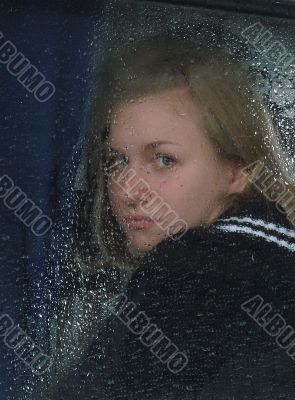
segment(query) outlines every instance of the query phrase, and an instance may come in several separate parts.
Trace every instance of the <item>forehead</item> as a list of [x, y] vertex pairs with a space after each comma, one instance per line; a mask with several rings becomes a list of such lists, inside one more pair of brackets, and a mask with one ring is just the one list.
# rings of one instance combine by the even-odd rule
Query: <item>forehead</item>
[[200, 124], [196, 107], [191, 98], [190, 92], [188, 87], [182, 87], [180, 88], [170, 89], [154, 94], [150, 94], [140, 98], [115, 106], [110, 126], [109, 145], [115, 144], [124, 146], [148, 143], [152, 141], [169, 141], [177, 139], [180, 141], [184, 140], [192, 134]]

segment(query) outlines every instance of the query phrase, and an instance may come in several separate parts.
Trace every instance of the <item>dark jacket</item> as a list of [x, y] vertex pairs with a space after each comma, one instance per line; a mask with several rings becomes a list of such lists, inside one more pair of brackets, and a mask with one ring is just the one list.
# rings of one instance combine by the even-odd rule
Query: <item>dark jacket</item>
[[295, 399], [295, 311], [295, 239], [294, 230], [284, 214], [278, 211], [275, 204], [260, 198], [230, 209], [209, 227], [192, 228], [178, 241], [168, 238], [155, 247], [145, 258], [133, 275], [125, 292], [107, 307], [112, 312], [105, 330], [105, 339], [95, 339], [89, 349], [87, 358], [70, 380], [66, 391], [73, 390], [72, 398], [162, 400], [195, 399], [238, 400]]

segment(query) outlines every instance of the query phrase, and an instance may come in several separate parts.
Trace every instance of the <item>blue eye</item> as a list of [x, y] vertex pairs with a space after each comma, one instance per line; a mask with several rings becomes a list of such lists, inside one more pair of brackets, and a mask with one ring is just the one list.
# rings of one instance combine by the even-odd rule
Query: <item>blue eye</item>
[[163, 167], [170, 167], [175, 163], [175, 159], [173, 157], [163, 154], [157, 154], [156, 157], [157, 160], [162, 160], [162, 162], [160, 162], [160, 166]]

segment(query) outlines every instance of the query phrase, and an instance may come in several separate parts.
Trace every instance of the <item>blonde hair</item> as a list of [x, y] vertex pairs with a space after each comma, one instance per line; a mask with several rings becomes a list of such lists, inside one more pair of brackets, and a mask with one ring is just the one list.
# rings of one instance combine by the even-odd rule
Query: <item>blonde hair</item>
[[[83, 204], [82, 217], [85, 229], [90, 229], [91, 241], [99, 246], [100, 259], [93, 259], [94, 270], [101, 265], [114, 264], [131, 268], [136, 264], [136, 260], [127, 250], [127, 239], [113, 216], [106, 190], [107, 180], [105, 172], [104, 142], [107, 138], [113, 110], [118, 103], [133, 101], [147, 94], [157, 93], [163, 90], [186, 86], [190, 88], [191, 96], [202, 116], [204, 129], [222, 160], [243, 160], [247, 165], [260, 161], [273, 173], [273, 179], [282, 179], [295, 194], [295, 187], [287, 173], [284, 163], [286, 157], [269, 114], [262, 100], [252, 87], [247, 76], [238, 62], [233, 60], [219, 47], [199, 46], [191, 40], [154, 37], [140, 42], [131, 49], [123, 49], [119, 52], [110, 56], [106, 61], [99, 77], [95, 100], [93, 104], [87, 151], [87, 201]], [[249, 170], [249, 180], [243, 193], [229, 195], [212, 214], [206, 224], [211, 224], [225, 211], [243, 201], [260, 195], [252, 183], [257, 169]]]

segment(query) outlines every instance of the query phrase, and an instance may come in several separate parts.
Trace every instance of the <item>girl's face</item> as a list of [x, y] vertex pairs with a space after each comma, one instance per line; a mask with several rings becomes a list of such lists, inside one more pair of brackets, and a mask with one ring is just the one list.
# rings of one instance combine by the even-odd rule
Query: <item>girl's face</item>
[[[131, 250], [142, 253], [148, 251], [169, 235], [169, 231], [161, 221], [169, 211], [186, 223], [188, 228], [196, 227], [206, 220], [211, 213], [224, 197], [231, 193], [241, 192], [248, 180], [241, 171], [244, 166], [219, 159], [214, 147], [204, 133], [200, 117], [190, 96], [189, 88], [182, 88], [170, 89], [143, 97], [132, 102], [117, 105], [114, 112], [107, 144], [107, 151], [110, 165], [116, 165], [111, 171], [108, 181], [108, 193], [113, 213], [129, 240]], [[165, 205], [163, 216], [157, 215], [156, 205], [148, 207], [152, 197], [157, 199], [157, 204]], [[118, 178], [121, 172], [128, 173], [125, 178]]]

